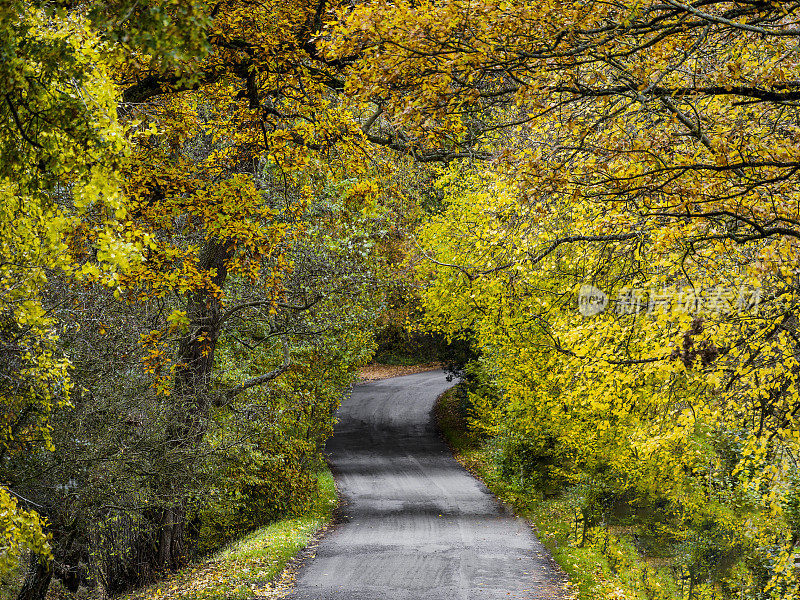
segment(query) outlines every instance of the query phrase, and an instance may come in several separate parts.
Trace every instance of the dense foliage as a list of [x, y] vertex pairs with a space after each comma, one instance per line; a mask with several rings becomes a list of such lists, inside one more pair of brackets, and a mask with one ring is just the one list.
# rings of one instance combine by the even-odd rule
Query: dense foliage
[[567, 3], [455, 2], [366, 3], [346, 17], [334, 48], [371, 57], [361, 65], [353, 93], [381, 104], [387, 119], [425, 151], [446, 137], [454, 147], [468, 144], [474, 155], [494, 157], [490, 167], [455, 163], [441, 173], [446, 205], [420, 230], [421, 274], [431, 282], [424, 295], [431, 329], [471, 340], [480, 352], [480, 371], [494, 390], [473, 395], [474, 425], [498, 443], [497, 461], [520, 485], [569, 486], [581, 491], [587, 526], [621, 516], [643, 519], [643, 535], [670, 544], [674, 560], [689, 570], [693, 594], [723, 593], [726, 597], [795, 597], [798, 584], [794, 563], [797, 550], [798, 357], [796, 101], [797, 97], [796, 2], [587, 2]]
[[[791, 597], [799, 586], [793, 562], [800, 537], [798, 293], [798, 76], [796, 2], [589, 0], [574, 3], [446, 0], [347, 3], [167, 0], [49, 1], [13, 0], [0, 6], [0, 478], [1, 574], [29, 550], [33, 551], [22, 598], [42, 598], [53, 574], [69, 588], [99, 586], [111, 593], [151, 580], [191, 554], [304, 505], [339, 396], [371, 353], [373, 324], [399, 325], [411, 311], [385, 312], [386, 280], [397, 276], [391, 265], [413, 248], [428, 330], [460, 340], [477, 383], [471, 398], [474, 426], [496, 444], [498, 462], [507, 478], [548, 491], [568, 487], [581, 498], [586, 529], [628, 511], [688, 569], [693, 592], [746, 598]], [[443, 162], [435, 188], [419, 163]], [[416, 237], [404, 237], [406, 223], [423, 219]], [[405, 201], [413, 195], [424, 216]]]
[[382, 308], [389, 252], [386, 243], [404, 223], [394, 212], [402, 196], [386, 184], [387, 156], [366, 150], [359, 113], [340, 98], [339, 66], [319, 60], [312, 42], [323, 22], [316, 3], [119, 2], [11, 2], [0, 8], [3, 37], [0, 168], [2, 246], [0, 328], [2, 334], [0, 471], [3, 531], [2, 576], [32, 550], [20, 598], [42, 598], [54, 576], [71, 592], [84, 585], [111, 594], [144, 583], [243, 532], [311, 505], [322, 444], [330, 433], [334, 408], [372, 352], [371, 328]]

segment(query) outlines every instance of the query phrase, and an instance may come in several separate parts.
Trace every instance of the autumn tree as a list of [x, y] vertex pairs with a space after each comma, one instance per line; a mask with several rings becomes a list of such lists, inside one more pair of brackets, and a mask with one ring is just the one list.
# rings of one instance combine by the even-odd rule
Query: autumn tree
[[[369, 352], [369, 335], [361, 331], [373, 318], [382, 298], [377, 269], [388, 224], [384, 202], [391, 200], [386, 160], [367, 150], [370, 119], [360, 107], [341, 99], [343, 61], [323, 59], [316, 47], [318, 34], [331, 9], [326, 3], [175, 2], [18, 3], [9, 14], [39, 20], [16, 36], [32, 47], [52, 31], [58, 43], [43, 60], [30, 59], [31, 80], [51, 86], [45, 93], [55, 112], [47, 118], [22, 95], [17, 105], [11, 95], [4, 106], [34, 156], [19, 162], [51, 173], [59, 160], [72, 160], [41, 196], [41, 205], [63, 219], [41, 218], [62, 225], [45, 239], [42, 277], [30, 288], [37, 299], [48, 286], [50, 351], [73, 357], [72, 382], [62, 359], [59, 392], [75, 384], [74, 409], [57, 420], [63, 453], [17, 457], [6, 464], [7, 475], [45, 499], [54, 524], [58, 576], [75, 584], [93, 577], [111, 592], [151, 578], [185, 559], [185, 524], [217, 448], [230, 448], [230, 420], [256, 410], [251, 406], [289, 406], [314, 453], [330, 429], [333, 406]], [[136, 556], [136, 568], [93, 569], [87, 546], [94, 544], [99, 553], [112, 534], [129, 536], [119, 556]], [[22, 597], [41, 597], [47, 589], [50, 567], [32, 570]], [[87, 101], [88, 83], [74, 86], [68, 71], [54, 68], [66, 62], [105, 94], [95, 101]], [[40, 476], [63, 469], [56, 494]], [[57, 341], [58, 319], [84, 324], [84, 332], [62, 327]], [[60, 134], [85, 155], [66, 145], [48, 147]], [[95, 111], [109, 122], [83, 126]], [[43, 272], [63, 265], [66, 280]], [[259, 445], [251, 429], [242, 444]], [[114, 393], [112, 383], [122, 372], [126, 379]], [[94, 499], [85, 494], [91, 484], [99, 486]], [[104, 349], [92, 365], [92, 346]], [[68, 27], [80, 27], [80, 35], [69, 35]]]
[[[123, 286], [129, 290], [129, 299], [184, 298], [177, 305], [172, 303], [163, 323], [142, 341], [151, 351], [145, 362], [158, 377], [160, 394], [170, 395], [186, 416], [174, 422], [171, 438], [187, 452], [206, 435], [212, 408], [252, 389], [263, 387], [293, 368], [290, 331], [281, 332], [272, 315], [319, 310], [340, 293], [361, 285], [347, 277], [327, 293], [312, 287], [298, 296], [287, 287], [299, 262], [291, 254], [305, 236], [317, 239], [307, 215], [315, 213], [326, 188], [337, 188], [346, 207], [318, 217], [336, 223], [341, 217], [369, 208], [378, 189], [372, 183], [344, 182], [368, 173], [360, 115], [337, 99], [339, 63], [320, 59], [313, 42], [327, 14], [326, 4], [229, 2], [215, 4], [206, 36], [212, 50], [202, 61], [182, 66], [193, 75], [188, 79], [180, 69], [159, 72], [149, 63], [130, 62], [120, 72], [123, 106], [133, 119], [141, 120], [132, 157], [125, 174], [126, 190], [131, 201], [127, 230], [147, 245], [144, 260], [127, 272]], [[244, 317], [264, 320], [269, 332], [264, 344], [275, 360], [262, 371], [238, 381], [213, 379], [215, 353], [229, 328]], [[174, 505], [165, 507], [164, 519], [171, 533], [159, 541], [159, 564], [169, 568], [182, 560], [181, 536], [187, 499], [178, 489]], [[334, 226], [328, 245], [359, 244], [359, 233], [346, 220]]]
[[[111, 279], [115, 267], [136, 251], [113, 232], [112, 226], [123, 210], [114, 166], [126, 147], [122, 130], [116, 119], [115, 94], [103, 62], [97, 64], [97, 37], [84, 18], [66, 19], [28, 2], [10, 2], [0, 7], [0, 50], [4, 57], [0, 75], [4, 90], [0, 111], [0, 188], [3, 198], [0, 208], [0, 363], [0, 418], [3, 432], [0, 444], [0, 468], [4, 471], [8, 461], [20, 453], [51, 449], [50, 420], [53, 411], [69, 402], [68, 362], [58, 355], [53, 319], [42, 306], [41, 289], [49, 270], [71, 270], [65, 239], [76, 234], [74, 224], [83, 215], [99, 252], [105, 255], [98, 272]], [[50, 549], [34, 506], [7, 487], [1, 487], [3, 539], [2, 573], [15, 564], [23, 548], [46, 557]], [[3, 472], [2, 485], [8, 484], [7, 472]]]
[[[0, 455], [0, 480], [5, 485], [13, 479], [8, 465], [25, 454], [50, 449], [53, 411], [68, 405], [71, 388], [68, 360], [61, 354], [57, 336], [58, 324], [42, 303], [43, 288], [54, 271], [80, 277], [88, 275], [105, 286], [116, 287], [118, 271], [140, 256], [141, 247], [121, 233], [118, 227], [126, 212], [117, 171], [129, 148], [117, 112], [117, 90], [111, 75], [114, 61], [133, 45], [148, 54], [162, 69], [190, 55], [200, 57], [197, 19], [186, 18], [168, 46], [159, 37], [170, 29], [166, 11], [185, 17], [193, 16], [193, 2], [162, 3], [154, 11], [125, 0], [109, 3], [7, 1], [0, 10], [3, 97], [0, 106], [0, 183], [3, 199], [0, 211], [3, 245], [0, 263], [0, 329], [3, 367], [0, 376], [0, 413], [4, 432]], [[48, 556], [49, 548], [36, 511], [42, 508], [12, 489], [0, 489], [4, 510], [3, 574], [16, 563], [24, 547], [33, 550], [32, 568], [37, 581], [23, 591], [37, 596], [43, 594], [50, 576], [49, 564], [35, 555]], [[94, 262], [90, 271], [81, 270], [82, 256], [71, 253], [78, 248], [90, 251]]]
[[[411, 142], [422, 153], [444, 139], [463, 153], [494, 159], [490, 167], [447, 171], [441, 183], [450, 201], [443, 215], [434, 215], [421, 234], [423, 270], [434, 281], [427, 295], [430, 324], [453, 335], [469, 330], [483, 349], [484, 365], [506, 401], [504, 407], [478, 402], [481, 425], [529, 444], [535, 454], [554, 442], [573, 481], [588, 475], [620, 497], [634, 488], [641, 498], [664, 498], [692, 523], [715, 522], [721, 538], [696, 547], [694, 570], [704, 582], [718, 576], [705, 563], [709, 547], [750, 548], [770, 567], [728, 586], [739, 593], [792, 597], [798, 584], [790, 568], [797, 538], [795, 470], [798, 447], [797, 228], [797, 3], [729, 2], [669, 2], [500, 3], [432, 2], [368, 3], [344, 14], [329, 42], [332, 53], [364, 56], [347, 85], [352, 94], [379, 107], [384, 130]], [[606, 294], [605, 312], [578, 314], [582, 285]]]

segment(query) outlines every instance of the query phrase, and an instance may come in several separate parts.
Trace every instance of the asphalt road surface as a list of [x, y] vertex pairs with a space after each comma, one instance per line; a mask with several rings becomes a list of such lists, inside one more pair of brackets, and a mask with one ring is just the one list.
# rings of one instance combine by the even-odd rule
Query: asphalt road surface
[[321, 540], [314, 557], [299, 569], [293, 600], [384, 600], [549, 599], [562, 598], [563, 581], [544, 548], [524, 521], [511, 516], [483, 486], [459, 465], [437, 433], [430, 414], [436, 398], [450, 386], [441, 370], [358, 385], [340, 407], [335, 433], [327, 445], [329, 459], [344, 502], [342, 521]]

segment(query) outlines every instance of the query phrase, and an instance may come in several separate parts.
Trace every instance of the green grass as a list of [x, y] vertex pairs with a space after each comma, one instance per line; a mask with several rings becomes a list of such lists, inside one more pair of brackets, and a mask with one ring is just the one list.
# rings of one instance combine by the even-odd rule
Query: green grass
[[257, 530], [238, 540], [231, 543], [203, 562], [186, 568], [172, 575], [159, 583], [127, 595], [123, 600], [244, 600], [258, 596], [263, 598], [280, 587], [291, 583], [292, 573], [286, 573], [280, 582], [274, 582], [275, 578], [283, 572], [287, 563], [312, 541], [319, 530], [331, 522], [333, 513], [337, 503], [337, 496], [332, 476], [327, 470], [319, 476], [317, 503], [312, 512], [302, 517], [282, 520]]
[[613, 531], [597, 528], [589, 531], [587, 544], [578, 548], [580, 535], [576, 536], [574, 527], [577, 503], [567, 492], [546, 498], [539, 490], [520, 490], [501, 478], [491, 459], [490, 452], [476, 435], [469, 430], [459, 409], [460, 400], [456, 388], [451, 388], [440, 398], [436, 408], [436, 415], [440, 427], [457, 458], [469, 471], [482, 480], [497, 497], [514, 508], [515, 512], [533, 524], [539, 538], [570, 578], [572, 590], [577, 600], [667, 600], [680, 597], [665, 569], [648, 563], [639, 557], [634, 546], [622, 535], [615, 535]]

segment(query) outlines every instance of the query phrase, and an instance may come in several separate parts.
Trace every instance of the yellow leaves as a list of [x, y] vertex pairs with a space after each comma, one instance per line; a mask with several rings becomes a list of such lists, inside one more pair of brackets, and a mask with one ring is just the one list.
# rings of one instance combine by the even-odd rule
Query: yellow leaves
[[[117, 221], [126, 215], [115, 167], [128, 148], [116, 114], [117, 91], [110, 78], [108, 65], [99, 51], [102, 45], [81, 14], [47, 16], [31, 5], [13, 2], [0, 8], [0, 53], [5, 57], [0, 75], [5, 102], [0, 111], [5, 125], [0, 127], [0, 299], [0, 312], [7, 355], [16, 381], [13, 396], [0, 398], [3, 409], [0, 421], [0, 448], [5, 455], [28, 451], [52, 450], [49, 419], [53, 411], [68, 404], [71, 387], [68, 361], [57, 355], [55, 324], [43, 307], [40, 296], [48, 271], [64, 271], [79, 278], [115, 283], [114, 272], [131, 260], [129, 248], [118, 238]], [[0, 573], [27, 548], [45, 556], [49, 552], [37, 515], [19, 510], [4, 488], [0, 490], [0, 529], [7, 539], [0, 540]], [[99, 262], [85, 260], [83, 253], [95, 243]]]
[[169, 325], [169, 332], [171, 333], [177, 330], [186, 331], [189, 324], [189, 320], [186, 311], [180, 310], [175, 310], [166, 318]]
[[[710, 247], [696, 265], [674, 259], [672, 243], [693, 230], [688, 224], [660, 240], [657, 251], [643, 243], [595, 246], [571, 244], [529, 266], [525, 260], [553, 240], [575, 232], [619, 231], [618, 214], [609, 208], [598, 220], [591, 204], [557, 204], [558, 199], [548, 198], [548, 210], [537, 211], [524, 195], [509, 195], [493, 178], [451, 173], [440, 181], [447, 203], [443, 212], [430, 218], [418, 236], [424, 254], [418, 271], [429, 283], [423, 294], [428, 323], [453, 335], [468, 328], [482, 351], [482, 364], [503, 394], [501, 403], [473, 398], [478, 410], [472, 426], [492, 435], [503, 427], [532, 437], [546, 430], [585, 469], [597, 464], [599, 452], [613, 459], [615, 468], [686, 509], [689, 514], [701, 514], [706, 499], [701, 488], [687, 501], [685, 487], [694, 483], [692, 471], [702, 472], [720, 430], [741, 425], [729, 421], [750, 410], [751, 394], [772, 399], [776, 383], [790, 377], [795, 365], [792, 342], [775, 333], [769, 349], [760, 341], [732, 350], [731, 341], [773, 330], [776, 324], [757, 312], [757, 301], [735, 309], [738, 287], [726, 288], [719, 281], [733, 281], [746, 287], [745, 300], [764, 281], [748, 273], [750, 256], [740, 264], [725, 244]], [[581, 265], [595, 266], [602, 260], [614, 278], [632, 263], [650, 274], [640, 285], [664, 294], [663, 279], [688, 278], [704, 301], [718, 300], [729, 308], [704, 311], [705, 331], [686, 337], [697, 311], [676, 314], [666, 311], [619, 314], [600, 315], [592, 320], [578, 320], [574, 304], [566, 301], [582, 284]], [[741, 476], [751, 464], [762, 480], [747, 475], [756, 490], [761, 480], [768, 490], [761, 498], [777, 520], [780, 516], [782, 466], [758, 464], [769, 452], [755, 437], [743, 438]], [[782, 240], [761, 247], [761, 260], [788, 265], [797, 260], [793, 244]], [[729, 391], [730, 371], [754, 352], [769, 365], [759, 364], [759, 385], [746, 368], [738, 371], [745, 394]], [[680, 357], [690, 348], [707, 349], [713, 344], [727, 344], [726, 353], [704, 364], [700, 357], [686, 365]], [[496, 250], [520, 247], [526, 252], [513, 269], [491, 270], [499, 264]], [[469, 281], [461, 273], [483, 273]], [[785, 391], [797, 399], [796, 384]], [[759, 451], [761, 459], [748, 458]]]
[[8, 574], [16, 565], [18, 555], [29, 550], [39, 555], [44, 559], [51, 557], [49, 542], [50, 536], [43, 531], [46, 523], [37, 513], [20, 508], [16, 500], [5, 487], [0, 486], [0, 547], [4, 548], [0, 555], [0, 574]]
[[[0, 179], [0, 312], [3, 316], [1, 326], [6, 334], [8, 359], [15, 362], [16, 394], [9, 398], [0, 398], [5, 407], [0, 422], [0, 447], [4, 452], [14, 454], [27, 448], [32, 441], [46, 448], [51, 446], [48, 422], [52, 410], [67, 403], [71, 386], [68, 376], [69, 363], [55, 354], [56, 337], [53, 320], [41, 303], [40, 290], [45, 281], [47, 270], [68, 268], [69, 254], [63, 239], [68, 220], [62, 213], [49, 210], [40, 197], [26, 196], [17, 183]], [[28, 422], [25, 415], [32, 415]]]

